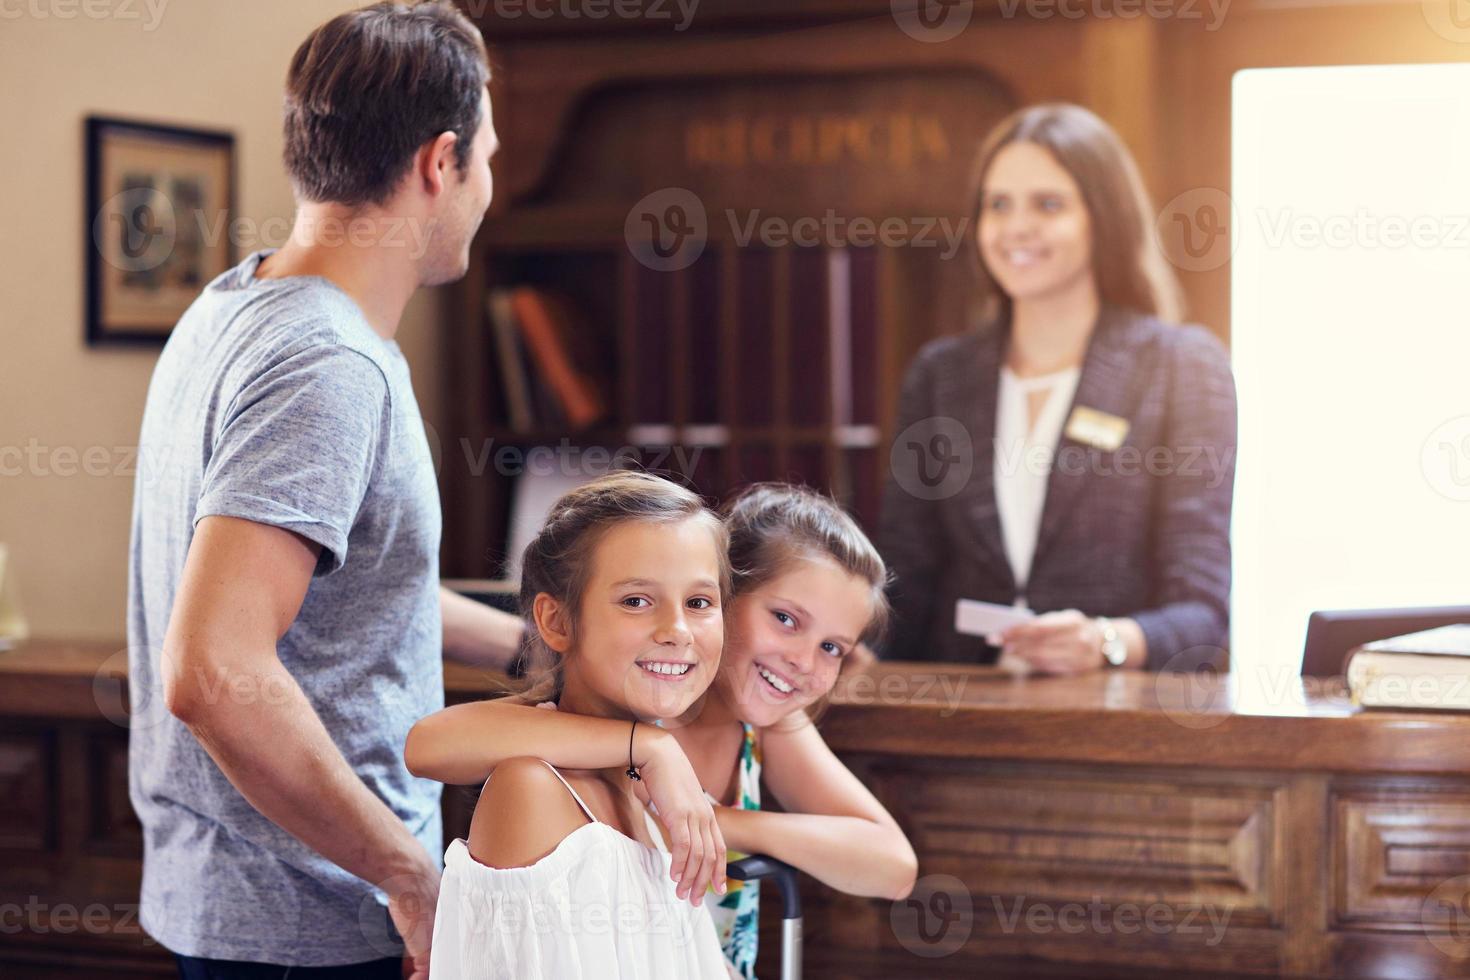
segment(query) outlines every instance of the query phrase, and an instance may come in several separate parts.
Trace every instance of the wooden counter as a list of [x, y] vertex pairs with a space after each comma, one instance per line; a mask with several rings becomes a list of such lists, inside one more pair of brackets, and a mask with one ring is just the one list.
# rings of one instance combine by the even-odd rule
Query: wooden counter
[[997, 957], [1032, 957], [1079, 967], [1079, 975], [1135, 975], [1138, 969], [1325, 976], [1438, 977], [1470, 974], [1470, 715], [1359, 711], [1337, 690], [1290, 675], [1245, 677], [1098, 673], [1082, 677], [1015, 680], [992, 669], [923, 664], [884, 664], [847, 682], [822, 728], [828, 741], [890, 807], [912, 839], [934, 891], [898, 919], [887, 903], [864, 903], [818, 889], [807, 924], [812, 945], [842, 967], [866, 961], [880, 973], [904, 969], [927, 944], [916, 928], [921, 906], [935, 936], [947, 907], [957, 951], [938, 958], [933, 972], [989, 970]]
[[[893, 811], [920, 852], [920, 889], [905, 903], [851, 899], [810, 883], [806, 924], [808, 976], [1138, 975], [1278, 974], [1380, 977], [1470, 976], [1470, 716], [1356, 711], [1338, 692], [1304, 689], [1300, 679], [1102, 673], [1079, 678], [1015, 680], [988, 668], [889, 663], [844, 678], [821, 727], [830, 743]], [[60, 977], [63, 964], [117, 976], [170, 974], [168, 959], [136, 927], [139, 830], [127, 798], [124, 645], [34, 643], [0, 659], [0, 906], [0, 973], [30, 962]], [[497, 674], [447, 666], [449, 701], [481, 698], [505, 683]], [[446, 793], [446, 830], [462, 835], [473, 798], [458, 788]], [[763, 976], [777, 948], [772, 937], [763, 944]]]
[[1085, 763], [1139, 763], [1233, 769], [1444, 774], [1470, 774], [1470, 715], [1363, 711], [1351, 705], [1344, 690], [1328, 681], [1288, 675], [1248, 678], [1213, 674], [1150, 674], [1134, 671], [1098, 672], [1071, 678], [1014, 678], [993, 668], [890, 662], [843, 681], [823, 730], [828, 742], [840, 750], [872, 751], [874, 730], [883, 732], [882, 750], [889, 754]]

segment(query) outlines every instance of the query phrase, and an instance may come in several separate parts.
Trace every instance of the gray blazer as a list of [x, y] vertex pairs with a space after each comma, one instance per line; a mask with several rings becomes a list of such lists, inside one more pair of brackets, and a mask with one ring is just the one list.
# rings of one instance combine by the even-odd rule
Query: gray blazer
[[[1223, 664], [1227, 642], [1231, 551], [1229, 538], [1237, 433], [1235, 388], [1225, 347], [1202, 326], [1172, 326], [1152, 317], [1105, 305], [1084, 359], [1073, 407], [1085, 406], [1127, 421], [1126, 437], [1114, 451], [1062, 435], [1051, 473], [1026, 598], [1037, 612], [1075, 608], [1089, 615], [1135, 618], [1147, 637], [1149, 669], [1190, 669], [1206, 662]], [[1019, 594], [1003, 545], [993, 480], [998, 383], [1008, 326], [936, 339], [921, 349], [905, 376], [878, 538], [894, 577], [890, 592], [896, 616], [882, 656], [900, 659], [991, 663], [998, 652], [982, 639], [954, 632], [954, 611], [958, 597], [1010, 604]], [[937, 467], [941, 454], [951, 460], [947, 472]]]

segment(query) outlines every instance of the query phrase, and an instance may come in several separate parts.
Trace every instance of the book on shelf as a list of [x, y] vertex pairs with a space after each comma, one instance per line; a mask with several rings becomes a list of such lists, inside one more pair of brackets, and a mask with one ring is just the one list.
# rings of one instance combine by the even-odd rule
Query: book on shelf
[[492, 330], [495, 335], [495, 358], [505, 399], [506, 421], [512, 432], [529, 432], [539, 428], [562, 428], [568, 423], [568, 419], [556, 395], [538, 370], [532, 354], [523, 337], [512, 303], [512, 289], [492, 289], [487, 296], [487, 304]]
[[1456, 624], [1371, 642], [1354, 648], [1349, 655], [1346, 673], [1347, 685], [1354, 703], [1368, 708], [1470, 710], [1470, 624]]
[[517, 432], [529, 431], [534, 424], [531, 383], [513, 314], [509, 291], [494, 288], [487, 294], [487, 311], [494, 335], [498, 366], [510, 427]]
[[600, 421], [608, 413], [608, 404], [602, 388], [603, 381], [586, 323], [570, 301], [561, 295], [532, 286], [519, 286], [509, 292], [509, 304], [512, 317], [538, 376], [553, 395], [560, 413], [571, 427], [580, 429]]

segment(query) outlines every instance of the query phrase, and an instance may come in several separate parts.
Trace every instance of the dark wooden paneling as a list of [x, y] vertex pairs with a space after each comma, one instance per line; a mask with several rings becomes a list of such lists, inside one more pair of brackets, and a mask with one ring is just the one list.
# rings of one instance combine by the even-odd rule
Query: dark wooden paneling
[[913, 896], [899, 903], [859, 899], [807, 882], [809, 942], [825, 950], [863, 951], [874, 962], [895, 965], [930, 959], [938, 974], [962, 965], [983, 972], [992, 961], [1051, 963], [1059, 969], [1138, 969], [1275, 973], [1284, 966], [1283, 932], [1292, 913], [1285, 902], [1287, 781], [1271, 774], [1164, 770], [1142, 767], [1079, 769], [1074, 767], [963, 762], [846, 755], [846, 760], [900, 820], [920, 856], [920, 883]]
[[49, 851], [55, 847], [56, 806], [55, 775], [57, 770], [55, 738], [47, 731], [0, 730], [0, 798], [6, 802], [0, 809], [0, 850]]
[[128, 743], [125, 729], [93, 733], [87, 744], [89, 787], [87, 837], [84, 846], [91, 853], [128, 857], [136, 856], [143, 849], [142, 829], [130, 801], [128, 791]]

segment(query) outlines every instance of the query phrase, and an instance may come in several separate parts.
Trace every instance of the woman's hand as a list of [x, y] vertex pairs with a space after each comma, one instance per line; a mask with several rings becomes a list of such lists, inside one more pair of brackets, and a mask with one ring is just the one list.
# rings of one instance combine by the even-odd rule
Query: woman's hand
[[1101, 628], [1095, 620], [1074, 609], [1044, 613], [1027, 622], [1015, 625], [1002, 632], [1002, 657], [1016, 658], [1027, 663], [1035, 672], [1060, 675], [1073, 674], [1102, 668], [1105, 663], [1102, 651], [1103, 638]]
[[635, 759], [643, 780], [633, 788], [640, 799], [653, 804], [657, 818], [667, 831], [672, 858], [671, 873], [678, 897], [699, 906], [712, 883], [720, 896], [726, 892], [726, 845], [715, 816], [714, 807], [706, 796], [692, 765], [675, 738], [663, 729], [650, 729], [655, 736], [647, 740], [642, 759]]

